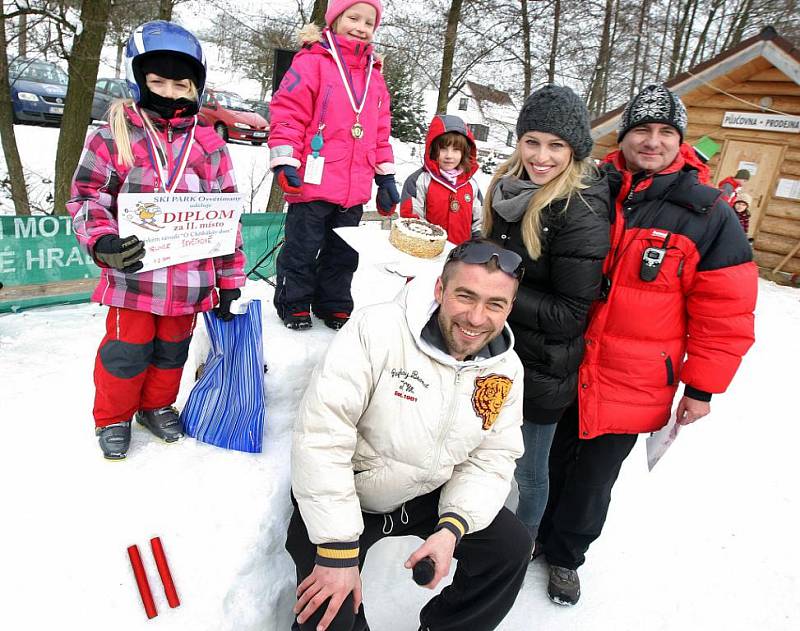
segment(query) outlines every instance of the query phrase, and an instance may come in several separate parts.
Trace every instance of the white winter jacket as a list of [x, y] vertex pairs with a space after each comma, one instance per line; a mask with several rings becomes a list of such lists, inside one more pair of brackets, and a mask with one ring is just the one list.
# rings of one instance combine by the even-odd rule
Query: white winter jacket
[[420, 338], [421, 332], [438, 306], [434, 299], [434, 279], [419, 278], [408, 284], [395, 301], [359, 309], [335, 337], [322, 361], [316, 368], [300, 405], [293, 438], [292, 465], [292, 488], [312, 543], [356, 543], [364, 528], [361, 512], [389, 513], [408, 501], [442, 487], [439, 505], [440, 519], [460, 522], [464, 531], [478, 531], [490, 525], [507, 498], [516, 460], [524, 453], [521, 433], [523, 369], [513, 347], [513, 337], [508, 325], [498, 340], [505, 349], [495, 356], [477, 361], [459, 361]]

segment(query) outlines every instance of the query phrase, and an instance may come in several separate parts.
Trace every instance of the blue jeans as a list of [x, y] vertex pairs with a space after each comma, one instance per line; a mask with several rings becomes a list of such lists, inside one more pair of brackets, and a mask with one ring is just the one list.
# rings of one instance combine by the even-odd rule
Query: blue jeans
[[549, 489], [548, 456], [555, 432], [558, 423], [546, 424], [539, 424], [523, 421], [522, 430], [525, 452], [517, 461], [515, 476], [519, 490], [519, 501], [516, 513], [517, 518], [525, 525], [534, 540], [537, 536], [541, 519], [547, 504]]

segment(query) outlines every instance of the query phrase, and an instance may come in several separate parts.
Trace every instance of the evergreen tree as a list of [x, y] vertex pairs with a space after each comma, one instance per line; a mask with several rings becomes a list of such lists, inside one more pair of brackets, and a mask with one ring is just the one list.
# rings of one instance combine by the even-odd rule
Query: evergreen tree
[[482, 172], [490, 175], [494, 174], [497, 167], [497, 161], [494, 153], [490, 153], [485, 159], [479, 161]]
[[415, 89], [410, 65], [404, 64], [398, 60], [392, 58], [388, 58], [384, 61], [383, 72], [384, 79], [391, 97], [391, 108], [392, 118], [391, 135], [405, 142], [423, 142], [426, 128], [425, 114], [422, 91]]

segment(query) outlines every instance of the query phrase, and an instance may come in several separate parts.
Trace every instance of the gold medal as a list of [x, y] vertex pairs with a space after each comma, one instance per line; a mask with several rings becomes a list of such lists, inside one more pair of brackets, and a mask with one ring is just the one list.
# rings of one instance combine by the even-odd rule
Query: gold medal
[[358, 121], [351, 127], [351, 133], [354, 139], [360, 139], [363, 137], [364, 131], [363, 127]]
[[458, 200], [454, 198], [452, 198], [450, 204], [450, 209], [451, 211], [456, 212], [460, 209], [460, 205]]

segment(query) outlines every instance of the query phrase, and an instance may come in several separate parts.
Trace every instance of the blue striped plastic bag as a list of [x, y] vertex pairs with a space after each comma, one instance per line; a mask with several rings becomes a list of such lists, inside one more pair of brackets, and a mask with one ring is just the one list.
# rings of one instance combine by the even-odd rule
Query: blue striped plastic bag
[[265, 408], [261, 313], [261, 302], [253, 299], [249, 304], [246, 312], [227, 322], [221, 320], [212, 312], [204, 313], [205, 323], [212, 346], [202, 374], [192, 390], [181, 416], [187, 435], [216, 446], [251, 453], [261, 453]]

